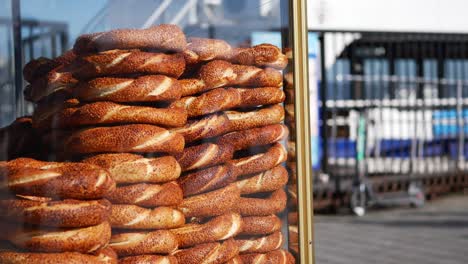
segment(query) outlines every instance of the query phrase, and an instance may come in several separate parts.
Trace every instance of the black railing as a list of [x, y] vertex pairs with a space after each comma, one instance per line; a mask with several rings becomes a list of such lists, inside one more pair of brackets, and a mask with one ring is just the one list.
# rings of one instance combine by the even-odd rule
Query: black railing
[[[466, 172], [468, 168], [468, 143], [465, 139], [468, 128], [468, 35], [452, 34], [385, 32], [363, 32], [331, 30], [317, 30], [319, 42], [321, 70], [320, 94], [321, 138], [322, 154], [321, 171], [329, 181], [326, 185], [323, 177], [316, 177], [317, 185], [316, 201], [321, 203], [321, 197], [328, 199], [334, 197], [341, 201], [346, 201], [346, 197], [352, 186], [352, 179], [358, 174], [356, 163], [357, 152], [358, 122], [363, 116], [366, 120], [366, 140], [365, 157], [366, 175], [375, 183], [374, 188], [379, 192], [397, 191], [406, 188], [410, 182], [417, 181], [422, 183], [428, 195], [454, 190], [458, 190], [467, 186]], [[336, 204], [336, 200], [329, 203]]]
[[[32, 107], [23, 101], [22, 94], [24, 85], [22, 77], [22, 69], [25, 63], [31, 60], [42, 56], [47, 57], [54, 57], [62, 53], [67, 49], [68, 41], [68, 25], [64, 23], [23, 19], [13, 10], [11, 19], [0, 18], [0, 28], [1, 32], [6, 32], [1, 44], [6, 47], [4, 55], [4, 62], [0, 67], [0, 72], [3, 72], [0, 76], [0, 103], [2, 107], [0, 110], [0, 126], [4, 126], [11, 122], [15, 116], [30, 114]], [[15, 44], [21, 42], [21, 46]], [[15, 95], [14, 99], [11, 95]]]

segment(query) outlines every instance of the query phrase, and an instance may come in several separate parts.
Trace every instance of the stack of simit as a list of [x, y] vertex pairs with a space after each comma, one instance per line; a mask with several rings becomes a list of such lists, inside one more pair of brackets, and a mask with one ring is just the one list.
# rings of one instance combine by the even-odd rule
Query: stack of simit
[[38, 106], [33, 116], [33, 125], [44, 135], [44, 140], [61, 159], [79, 159], [83, 162], [106, 170], [117, 184], [117, 188], [105, 196], [112, 204], [109, 220], [113, 232], [109, 245], [117, 254], [121, 263], [140, 263], [144, 261], [176, 263], [175, 257], [168, 255], [178, 248], [179, 240], [169, 229], [181, 226], [186, 222], [182, 211], [175, 209], [182, 200], [182, 191], [177, 182], [181, 169], [173, 155], [184, 150], [184, 138], [172, 129], [186, 125], [187, 115], [184, 109], [169, 109], [167, 105], [181, 97], [181, 87], [177, 79], [185, 71], [185, 61], [182, 52], [186, 46], [185, 34], [175, 25], [161, 25], [141, 30], [125, 29], [80, 36], [76, 41], [72, 53], [74, 58], [68, 63], [48, 74], [42, 83], [33, 83], [27, 91], [27, 97], [37, 102]]
[[0, 163], [0, 174], [2, 178], [0, 208], [1, 246], [0, 263], [117, 263], [115, 252], [107, 247], [111, 234], [111, 228], [109, 222], [111, 211], [111, 204], [103, 198], [115, 188], [115, 183], [106, 170], [94, 165], [75, 162], [64, 163], [39, 161], [29, 158], [18, 158], [13, 160]]
[[279, 70], [286, 66], [287, 60], [278, 48], [272, 45], [264, 44], [249, 48], [233, 48], [223, 40], [191, 38], [185, 53], [188, 69], [181, 81], [183, 96], [170, 107], [186, 109], [189, 118], [187, 126], [175, 130], [183, 135], [187, 143], [183, 153], [176, 156], [182, 168], [183, 173], [179, 181], [184, 193], [184, 199], [179, 208], [188, 217], [192, 217], [191, 223], [181, 228], [173, 230], [183, 242], [180, 249], [175, 255], [181, 263], [268, 263], [291, 263], [293, 256], [281, 249], [283, 242], [281, 231], [281, 221], [275, 214], [280, 213], [286, 207], [286, 195], [283, 189], [288, 177], [286, 170], [280, 164], [286, 160], [286, 149], [278, 142], [287, 137], [288, 131], [284, 125], [280, 124], [284, 117], [284, 111], [281, 105], [285, 96], [281, 89], [283, 76]]

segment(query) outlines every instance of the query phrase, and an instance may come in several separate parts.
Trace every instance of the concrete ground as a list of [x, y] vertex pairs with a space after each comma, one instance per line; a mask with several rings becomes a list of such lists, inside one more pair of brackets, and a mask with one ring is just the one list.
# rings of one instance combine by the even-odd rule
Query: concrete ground
[[427, 203], [424, 207], [419, 209], [409, 208], [399, 208], [369, 211], [366, 215], [360, 218], [349, 215], [327, 216], [319, 215], [315, 217], [315, 251], [317, 264], [419, 264], [468, 264], [468, 195], [460, 194], [438, 199]]

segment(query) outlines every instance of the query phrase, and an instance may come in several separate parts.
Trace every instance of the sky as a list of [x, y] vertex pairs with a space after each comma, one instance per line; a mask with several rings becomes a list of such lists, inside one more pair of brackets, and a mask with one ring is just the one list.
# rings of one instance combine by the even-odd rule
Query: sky
[[70, 40], [75, 39], [79, 34], [83, 28], [98, 12], [109, 0], [84, 0], [74, 1], [52, 0], [21, 0], [21, 14], [23, 19], [37, 19], [50, 21], [67, 22], [69, 26]]

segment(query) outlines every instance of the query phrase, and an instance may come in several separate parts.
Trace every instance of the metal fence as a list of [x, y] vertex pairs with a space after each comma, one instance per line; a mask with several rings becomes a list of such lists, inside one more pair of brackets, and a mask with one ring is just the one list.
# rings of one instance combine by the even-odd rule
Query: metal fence
[[449, 34], [372, 32], [316, 31], [319, 37], [321, 70], [320, 95], [321, 139], [322, 160], [321, 167], [322, 177], [316, 177], [315, 198], [317, 208], [333, 205], [343, 205], [348, 203], [353, 179], [358, 172], [357, 159], [357, 144], [359, 120], [364, 116], [366, 121], [365, 155], [363, 155], [366, 173], [375, 192], [394, 192], [408, 188], [409, 184], [416, 181], [422, 185], [428, 197], [465, 188], [468, 182], [466, 174], [468, 153], [468, 107], [468, 35]]
[[[0, 66], [0, 92], [0, 127], [7, 125], [14, 119], [16, 111], [18, 115], [31, 114], [32, 109], [32, 105], [25, 103], [21, 96], [21, 89], [17, 89], [20, 94], [15, 97], [15, 86], [24, 87], [21, 70], [26, 62], [42, 56], [52, 58], [61, 54], [67, 49], [68, 41], [68, 25], [64, 23], [32, 20], [28, 19], [22, 19], [17, 15], [13, 15], [11, 19], [0, 18], [0, 32], [3, 36], [0, 41], [1, 52], [0, 57], [1, 61]], [[20, 32], [19, 36], [14, 36], [14, 32]], [[21, 42], [21, 45], [16, 45], [17, 42]], [[13, 30], [17, 27], [20, 30]], [[16, 41], [16, 37], [20, 39]]]

